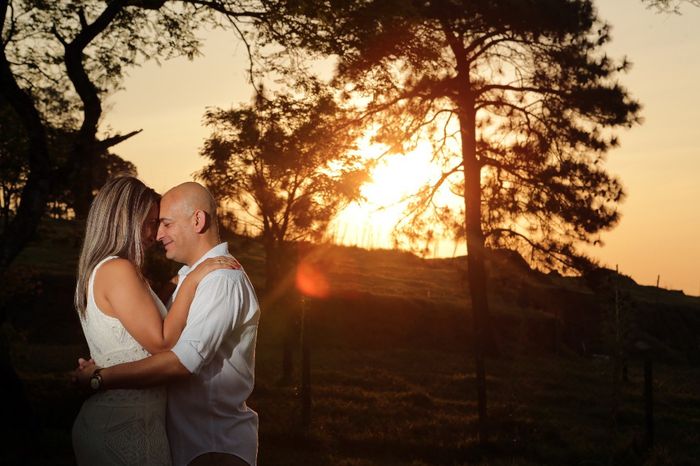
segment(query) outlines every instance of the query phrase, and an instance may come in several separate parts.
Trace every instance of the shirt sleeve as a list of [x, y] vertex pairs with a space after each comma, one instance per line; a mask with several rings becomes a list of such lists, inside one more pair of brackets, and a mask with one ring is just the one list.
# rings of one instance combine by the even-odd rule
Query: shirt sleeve
[[192, 373], [198, 373], [202, 366], [209, 362], [221, 345], [224, 339], [235, 327], [237, 321], [242, 312], [242, 273], [235, 271], [214, 271], [206, 276], [198, 285], [190, 310], [187, 323], [178, 341], [172, 350], [184, 366]]

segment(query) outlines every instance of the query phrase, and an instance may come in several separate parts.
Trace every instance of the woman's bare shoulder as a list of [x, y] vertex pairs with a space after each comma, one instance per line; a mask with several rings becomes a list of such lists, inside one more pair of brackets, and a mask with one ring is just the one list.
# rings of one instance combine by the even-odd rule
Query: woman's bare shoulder
[[104, 279], [115, 284], [128, 283], [135, 279], [139, 280], [139, 275], [136, 266], [130, 261], [126, 259], [117, 257], [106, 262], [96, 271], [96, 280]]
[[120, 308], [129, 309], [129, 306], [125, 306], [118, 304], [122, 298], [133, 299], [139, 299], [143, 297], [143, 292], [146, 288], [135, 265], [127, 259], [119, 258], [115, 258], [105, 262], [97, 269], [94, 280], [94, 291], [96, 303], [102, 312], [109, 316], [122, 320], [123, 315], [116, 313]]

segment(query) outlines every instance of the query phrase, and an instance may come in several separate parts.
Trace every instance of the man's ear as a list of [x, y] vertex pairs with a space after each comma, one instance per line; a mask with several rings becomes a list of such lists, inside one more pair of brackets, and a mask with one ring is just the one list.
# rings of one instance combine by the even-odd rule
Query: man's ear
[[207, 213], [201, 210], [196, 210], [194, 214], [194, 226], [196, 233], [200, 233], [204, 232], [207, 227]]

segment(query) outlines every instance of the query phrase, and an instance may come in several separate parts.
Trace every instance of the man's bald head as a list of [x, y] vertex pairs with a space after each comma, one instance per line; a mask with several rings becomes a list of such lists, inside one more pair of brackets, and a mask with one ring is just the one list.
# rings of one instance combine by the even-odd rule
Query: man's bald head
[[158, 240], [162, 242], [166, 250], [166, 256], [179, 262], [189, 264], [220, 242], [216, 212], [216, 203], [210, 192], [203, 186], [195, 182], [186, 182], [175, 187], [166, 192], [162, 197], [160, 205], [160, 226], [158, 232]]
[[185, 210], [188, 214], [192, 213], [196, 210], [200, 210], [205, 212], [213, 219], [213, 223], [216, 223], [216, 202], [208, 189], [196, 182], [185, 182], [168, 190], [163, 196], [164, 201], [167, 198], [169, 202], [173, 202], [177, 207]]

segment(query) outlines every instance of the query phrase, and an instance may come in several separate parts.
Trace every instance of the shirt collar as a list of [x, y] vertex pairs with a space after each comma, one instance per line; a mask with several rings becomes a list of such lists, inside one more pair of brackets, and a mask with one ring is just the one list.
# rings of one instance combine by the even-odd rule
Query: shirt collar
[[228, 242], [222, 242], [211, 249], [202, 256], [190, 267], [186, 265], [182, 266], [178, 272], [179, 277], [185, 276], [198, 265], [205, 260], [209, 258], [214, 257], [225, 255], [230, 255], [228, 249]]

